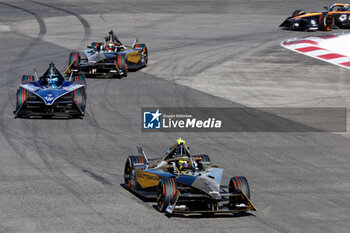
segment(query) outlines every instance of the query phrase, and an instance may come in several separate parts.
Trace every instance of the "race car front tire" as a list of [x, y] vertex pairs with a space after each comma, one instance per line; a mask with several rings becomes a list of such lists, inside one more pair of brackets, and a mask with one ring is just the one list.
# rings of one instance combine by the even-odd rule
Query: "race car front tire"
[[29, 94], [27, 90], [22, 88], [20, 88], [17, 90], [16, 101], [16, 111], [18, 111], [23, 105], [27, 99], [28, 98], [28, 94]]
[[[249, 200], [250, 198], [250, 190], [248, 182], [246, 178], [242, 176], [238, 177], [233, 177], [230, 179], [229, 186], [229, 192], [235, 194], [239, 194], [241, 191]], [[245, 202], [245, 198], [240, 196], [235, 196], [237, 197], [232, 197], [230, 198], [232, 203], [236, 205], [236, 204], [240, 204]]]
[[159, 182], [157, 190], [157, 206], [159, 211], [164, 213], [168, 206], [175, 203], [177, 191], [177, 185], [174, 178], [162, 178]]
[[333, 16], [327, 14], [329, 13], [325, 12], [324, 12], [320, 15], [319, 20], [319, 30], [324, 31], [331, 31], [334, 23], [334, 19]]
[[84, 89], [86, 90], [86, 80], [84, 75], [74, 75], [72, 78], [72, 82], [75, 82], [73, 83], [84, 85]]
[[119, 70], [122, 72], [121, 76], [123, 77], [127, 77], [128, 70], [127, 63], [127, 58], [126, 54], [118, 54], [116, 62]]
[[74, 90], [73, 93], [73, 99], [79, 109], [83, 112], [84, 112], [86, 105], [86, 100], [85, 93], [84, 89], [80, 88], [81, 89]]

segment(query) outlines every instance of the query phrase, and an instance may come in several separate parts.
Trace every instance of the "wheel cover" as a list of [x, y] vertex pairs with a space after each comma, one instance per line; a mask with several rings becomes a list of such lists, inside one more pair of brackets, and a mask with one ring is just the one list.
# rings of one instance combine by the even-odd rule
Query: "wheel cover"
[[146, 48], [144, 46], [143, 50], [142, 54], [143, 54], [146, 66], [148, 63], [148, 52]]
[[326, 30], [329, 31], [330, 31], [333, 24], [333, 17], [332, 17], [328, 15], [327, 14], [324, 18], [323, 23], [325, 27]]
[[163, 210], [164, 209], [165, 199], [164, 190], [165, 192], [164, 188], [164, 184], [159, 184], [158, 187], [157, 201], [157, 205], [159, 210]]
[[129, 188], [131, 184], [130, 180], [131, 182], [131, 172], [130, 163], [128, 160], [125, 166], [124, 177], [125, 184], [129, 185], [128, 186]]

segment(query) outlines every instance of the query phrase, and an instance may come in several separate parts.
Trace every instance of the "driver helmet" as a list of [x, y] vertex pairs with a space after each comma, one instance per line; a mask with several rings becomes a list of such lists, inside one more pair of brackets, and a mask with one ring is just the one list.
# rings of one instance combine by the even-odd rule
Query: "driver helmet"
[[56, 76], [49, 76], [47, 79], [48, 86], [52, 89], [57, 87], [58, 81], [58, 77]]
[[58, 84], [58, 82], [59, 80], [54, 68], [54, 64], [52, 62], [50, 65], [50, 69], [46, 79], [47, 80], [47, 84], [52, 90], [52, 88], [56, 88]]
[[105, 47], [106, 47], [107, 50], [112, 52], [115, 51], [116, 45], [115, 47], [115, 43], [107, 43]]
[[178, 162], [179, 168], [178, 166], [179, 171], [183, 173], [184, 172], [190, 168], [190, 165], [188, 161], [186, 160], [179, 160]]

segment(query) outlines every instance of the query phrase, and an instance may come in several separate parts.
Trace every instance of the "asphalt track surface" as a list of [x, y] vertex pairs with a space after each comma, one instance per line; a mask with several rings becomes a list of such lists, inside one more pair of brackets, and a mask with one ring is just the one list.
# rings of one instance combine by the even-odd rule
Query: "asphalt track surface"
[[[280, 30], [277, 26], [295, 9], [320, 10], [328, 1], [220, 1], [83, 1], [20, 1], [0, 1], [0, 149], [0, 232], [264, 232], [348, 232], [350, 226], [349, 137], [346, 133], [142, 133], [140, 127], [141, 107], [226, 107], [239, 106], [262, 107], [317, 107], [349, 107], [349, 71], [284, 49], [278, 43], [290, 37], [307, 35], [311, 33]], [[135, 144], [142, 145], [149, 157], [159, 157], [180, 136], [185, 139], [195, 153], [208, 153], [213, 161], [225, 169], [223, 183], [227, 183], [231, 176], [246, 176], [250, 184], [252, 200], [259, 211], [243, 216], [177, 216], [169, 218], [156, 210], [153, 202], [145, 202], [123, 188], [123, 165], [127, 156], [136, 152]], [[121, 40], [131, 44], [136, 36], [150, 48], [150, 66], [121, 79], [89, 79], [87, 111], [84, 120], [44, 120], [14, 119], [15, 95], [21, 75], [32, 72], [35, 67], [41, 74], [52, 59], [61, 71], [66, 68], [69, 52], [74, 49], [82, 49], [86, 44], [103, 37], [111, 29], [115, 29]]]

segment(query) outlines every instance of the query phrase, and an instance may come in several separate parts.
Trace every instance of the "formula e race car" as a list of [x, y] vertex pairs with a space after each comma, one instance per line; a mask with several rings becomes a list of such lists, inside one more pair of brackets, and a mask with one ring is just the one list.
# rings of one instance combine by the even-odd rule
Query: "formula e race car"
[[83, 117], [86, 103], [86, 88], [85, 77], [82, 75], [75, 75], [71, 72], [71, 76], [66, 78], [62, 76], [53, 63], [51, 63], [45, 73], [38, 79], [36, 71], [34, 75], [23, 75], [21, 83], [17, 93], [16, 110], [14, 111], [15, 117], [32, 117], [38, 116], [51, 118], [52, 117]]
[[110, 31], [104, 42], [93, 42], [84, 52], [83, 56], [78, 52], [73, 52], [69, 54], [68, 69], [64, 72], [68, 75], [71, 71], [84, 73], [87, 77], [92, 76], [96, 77], [100, 76], [107, 77], [118, 77], [127, 76], [128, 71], [133, 70], [137, 70], [143, 67], [146, 67], [148, 63], [148, 51], [145, 44], [139, 44], [137, 38], [131, 46], [127, 46], [122, 44], [112, 31]]
[[256, 211], [256, 209], [250, 200], [250, 191], [247, 179], [241, 176], [231, 178], [228, 186], [220, 185], [223, 173], [223, 169], [211, 163], [209, 156], [204, 154], [196, 155], [190, 155], [189, 148], [185, 145], [185, 141], [180, 138], [176, 144], [170, 147], [166, 154], [165, 158], [152, 160], [147, 158], [142, 148], [138, 146], [138, 155], [131, 155], [126, 159], [124, 174], [125, 187], [129, 189], [144, 198], [156, 198], [159, 211], [164, 212], [168, 214], [179, 213], [185, 214], [190, 213], [234, 213], [245, 212], [249, 210]]
[[350, 28], [350, 4], [337, 3], [332, 5], [329, 9], [325, 6], [325, 11], [319, 12], [307, 13], [303, 10], [297, 10], [293, 12], [292, 16], [287, 18], [280, 26], [287, 29], [300, 30], [306, 30], [310, 31], [317, 30], [329, 31], [335, 28]]

